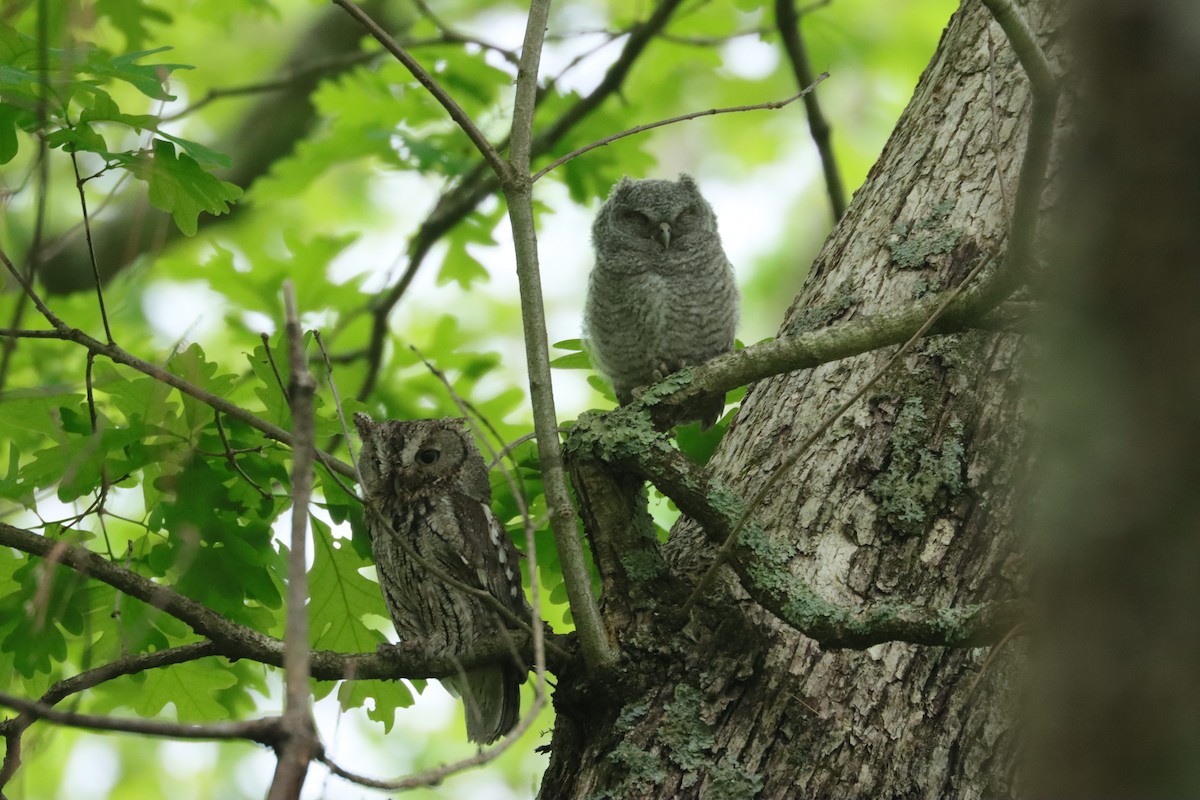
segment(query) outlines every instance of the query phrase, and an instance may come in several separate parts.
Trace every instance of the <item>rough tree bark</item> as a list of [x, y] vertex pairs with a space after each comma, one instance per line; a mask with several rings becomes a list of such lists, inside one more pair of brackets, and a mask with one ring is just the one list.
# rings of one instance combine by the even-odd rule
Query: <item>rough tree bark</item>
[[[541, 788], [545, 798], [644, 797], [999, 797], [1014, 794], [1009, 678], [1016, 649], [1010, 646], [982, 670], [990, 650], [941, 648], [892, 643], [861, 651], [824, 649], [746, 599], [731, 571], [685, 616], [676, 601], [712, 560], [712, 549], [694, 522], [678, 523], [664, 551], [669, 569], [651, 555], [620, 559], [604, 577], [605, 587], [645, 584], [648, 590], [604, 598], [624, 659], [612, 674], [559, 682], [555, 700], [558, 715], [551, 764]], [[847, 413], [783, 479], [756, 516], [774, 548], [792, 553], [787, 569], [832, 601], [851, 607], [889, 602], [957, 606], [1018, 594], [1012, 514], [1021, 411], [1013, 374], [1021, 343], [1015, 334], [976, 331], [924, 340]], [[958, 283], [981, 257], [1002, 255], [1029, 118], [1029, 86], [1004, 35], [980, 2], [968, 2], [956, 13], [893, 136], [818, 258], [780, 330], [781, 336], [896, 307]], [[892, 354], [888, 349], [755, 384], [708, 468], [748, 499], [804, 439]], [[620, 487], [620, 473], [598, 480], [591, 467], [573, 473], [585, 504]], [[1046, 42], [1052, 2], [1032, 0], [1020, 9]], [[629, 513], [627, 543], [647, 549], [636, 527], [637, 509], [615, 502], [604, 526]], [[594, 543], [600, 562], [607, 543]]]

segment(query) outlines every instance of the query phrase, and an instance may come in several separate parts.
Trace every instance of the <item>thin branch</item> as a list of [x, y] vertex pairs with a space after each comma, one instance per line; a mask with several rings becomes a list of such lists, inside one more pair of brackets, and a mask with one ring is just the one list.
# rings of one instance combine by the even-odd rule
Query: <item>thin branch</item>
[[283, 740], [268, 796], [269, 800], [283, 800], [299, 797], [312, 759], [320, 749], [311, 712], [308, 622], [308, 589], [306, 560], [309, 505], [313, 481], [314, 425], [313, 399], [316, 386], [308, 368], [293, 282], [285, 280], [282, 287], [285, 312], [285, 327], [290, 369], [288, 396], [295, 440], [291, 475], [292, 495], [291, 535], [288, 568], [284, 646], [285, 691], [283, 716], [279, 721]]
[[1037, 235], [1041, 200], [1052, 147], [1059, 92], [1057, 80], [1049, 61], [1029, 27], [1009, 0], [982, 0], [1005, 33], [1030, 81], [1032, 103], [1030, 124], [1025, 151], [1020, 170], [1003, 269], [999, 273], [1002, 278], [993, 285], [993, 300], [997, 301], [1006, 297], [1027, 277], [1033, 261], [1033, 250]]
[[768, 497], [773, 495], [778, 484], [791, 469], [850, 408], [868, 391], [931, 329], [938, 319], [974, 280], [991, 261], [991, 257], [984, 257], [954, 290], [946, 293], [944, 299], [933, 311], [928, 318], [896, 352], [848, 398], [819, 424], [814, 431], [785, 457], [774, 472], [755, 494], [725, 540], [718, 549], [713, 562], [697, 584], [684, 606], [684, 613], [689, 611], [710, 586], [720, 568], [732, 554], [737, 545], [738, 536], [754, 513]]
[[495, 173], [500, 176], [508, 175], [508, 165], [469, 116], [432, 76], [392, 37], [352, 0], [332, 0], [360, 24], [390, 53], [406, 67], [413, 76], [443, 107], [452, 119], [465, 133]]
[[96, 254], [93, 242], [87, 202], [84, 187], [84, 182], [79, 173], [77, 154], [71, 150], [70, 155], [76, 181], [76, 187], [78, 192], [89, 260], [93, 275], [95, 289], [97, 296], [98, 304], [107, 342], [111, 345], [115, 343], [110, 326], [103, 294], [99, 269], [96, 258]]
[[[844, 215], [846, 204], [845, 192], [830, 139], [830, 126], [822, 111], [815, 92], [803, 96], [811, 135], [821, 160], [826, 186], [835, 223]], [[776, 25], [780, 33], [783, 46], [793, 70], [798, 87], [812, 86], [814, 82], [813, 73], [800, 27], [800, 19], [793, 0], [775, 0]]]
[[1006, 180], [1001, 161], [1001, 145], [999, 135], [999, 120], [997, 96], [995, 50], [991, 27], [989, 26], [987, 31], [989, 86], [990, 91], [991, 131], [991, 139], [998, 185], [1003, 211], [1006, 219], [1011, 219], [1011, 207], [1006, 184]]
[[[166, 384], [255, 429], [269, 438], [290, 445], [294, 443], [290, 433], [225, 399], [190, 383], [159, 366], [132, 355], [117, 345], [103, 343], [80, 330], [69, 326], [53, 313], [17, 271], [1, 249], [0, 260], [18, 281], [43, 315], [59, 334], [60, 339], [81, 345], [94, 354], [106, 356], [115, 363], [122, 364]], [[353, 468], [324, 451], [316, 451], [316, 457], [328, 470], [353, 478]]]
[[[245, 472], [236, 460], [236, 454], [229, 441], [223, 425], [219, 411], [214, 411], [214, 420], [216, 428], [224, 449], [223, 455], [229, 467], [257, 491], [262, 498], [267, 499], [271, 498], [271, 494], [264, 489]], [[249, 452], [259, 452], [260, 448], [251, 448]]]
[[821, 74], [808, 86], [796, 94], [784, 100], [767, 102], [759, 104], [710, 109], [681, 115], [634, 127], [606, 137], [576, 149], [556, 159], [533, 175], [532, 181], [535, 182], [552, 170], [573, 159], [590, 151], [627, 137], [665, 126], [706, 116], [762, 110], [775, 110], [783, 108], [811, 93], [819, 83], [830, 76], [827, 72]]
[[178, 112], [160, 118], [160, 123], [171, 122], [191, 114], [212, 103], [222, 99], [276, 91], [292, 88], [294, 84], [314, 76], [339, 70], [375, 59], [380, 56], [377, 52], [357, 51], [316, 63], [301, 69], [292, 70], [272, 80], [227, 87], [210, 88], [203, 97]]
[[[39, 699], [40, 704], [49, 707], [69, 696], [122, 676], [208, 657], [216, 654], [216, 645], [210, 640], [171, 648], [155, 652], [126, 656], [102, 666], [91, 669], [55, 683]], [[0, 789], [4, 788], [21, 764], [21, 736], [36, 719], [32, 714], [23, 713], [0, 723], [0, 735], [4, 736], [6, 743], [4, 761], [0, 768]]]
[[[463, 417], [467, 419], [488, 452], [492, 465], [499, 465], [503, 476], [508, 485], [521, 517], [526, 539], [526, 550], [525, 555], [530, 583], [530, 626], [534, 655], [535, 685], [535, 701], [526, 713], [526, 719], [531, 723], [546, 703], [546, 672], [544, 628], [541, 613], [534, 524], [528, 508], [523, 489], [514, 473], [504, 466], [493, 445], [483, 434], [481, 426], [488, 429], [499, 442], [499, 434], [483, 414], [456, 392], [445, 374], [431, 363], [414, 347], [414, 351], [430, 371], [438, 378], [458, 407]], [[529, 726], [523, 722], [507, 735], [514, 740]], [[493, 758], [501, 751], [493, 750], [488, 752]], [[473, 416], [478, 422], [471, 421]]]
[[436, 14], [425, 0], [414, 0], [414, 4], [421, 13], [427, 19], [435, 26], [442, 35], [443, 42], [449, 43], [472, 44], [479, 47], [499, 54], [515, 67], [518, 63], [518, 57], [516, 53], [488, 42], [465, 34], [449, 25]]
[[65, 340], [65, 336], [61, 332], [56, 330], [34, 329], [4, 328], [0, 328], [0, 337], [5, 337], [17, 339], [21, 338], [36, 339], [50, 339]]
[[62, 711], [48, 705], [0, 692], [0, 706], [9, 707], [38, 719], [66, 726], [101, 731], [134, 733], [141, 735], [194, 740], [226, 740], [243, 739], [271, 746], [275, 744], [279, 735], [279, 718], [271, 717], [245, 721], [201, 724], [176, 723], [152, 719], [124, 718]]
[[513, 177], [503, 187], [513, 233], [530, 392], [545, 498], [569, 601], [586, 663], [592, 669], [600, 669], [617, 658], [604, 628], [576, 526], [576, 514], [568, 493], [553, 393], [532, 196], [532, 181], [528, 178], [533, 145], [531, 134], [539, 64], [550, 0], [532, 0], [528, 17], [514, 102], [510, 154]]

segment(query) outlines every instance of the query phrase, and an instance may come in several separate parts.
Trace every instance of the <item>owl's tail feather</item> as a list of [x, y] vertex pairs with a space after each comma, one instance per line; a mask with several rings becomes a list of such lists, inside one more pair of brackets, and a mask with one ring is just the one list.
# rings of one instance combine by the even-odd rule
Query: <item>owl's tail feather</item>
[[443, 681], [451, 690], [463, 699], [468, 739], [479, 744], [490, 744], [511, 730], [519, 719], [520, 705], [519, 687], [523, 677], [513, 664], [467, 671], [465, 675], [465, 686], [461, 677], [447, 678]]

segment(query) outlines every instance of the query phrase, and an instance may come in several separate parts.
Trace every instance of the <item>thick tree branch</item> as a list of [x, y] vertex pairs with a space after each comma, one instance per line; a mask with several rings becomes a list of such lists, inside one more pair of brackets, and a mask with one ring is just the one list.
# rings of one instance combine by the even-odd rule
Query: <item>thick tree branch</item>
[[[228, 619], [165, 585], [155, 583], [84, 548], [40, 535], [0, 522], [0, 545], [45, 558], [53, 551], [57, 564], [101, 581], [129, 596], [167, 613], [188, 625], [193, 631], [211, 640], [217, 649], [215, 653], [231, 659], [246, 659], [277, 667], [283, 667], [283, 642]], [[509, 631], [491, 640], [479, 642], [470, 653], [451, 658], [413, 654], [351, 654], [317, 650], [311, 654], [311, 675], [317, 680], [423, 678], [437, 678], [457, 674], [460, 669], [511, 659], [514, 647], [531, 662], [533, 658], [528, 635], [520, 631]], [[549, 668], [556, 672], [566, 668], [575, 648], [573, 635], [547, 635]]]
[[543, 484], [550, 522], [563, 573], [565, 586], [586, 663], [595, 670], [616, 658], [602, 623], [576, 527], [575, 513], [568, 491], [553, 394], [533, 206], [530, 173], [533, 116], [539, 64], [550, 4], [549, 0], [534, 0], [531, 4], [518, 73], [511, 137], [511, 176], [503, 186], [513, 233], [530, 392]]
[[[1020, 620], [1020, 606], [1012, 601], [943, 608], [934, 608], [887, 602], [864, 608], [849, 608], [825, 600], [787, 567], [795, 551], [784, 536], [777, 539], [752, 520], [738, 536], [731, 563], [751, 597], [775, 616], [826, 647], [864, 649], [880, 643], [898, 641], [934, 646], [969, 647], [995, 643]], [[568, 445], [574, 457], [598, 459], [633, 471], [652, 483], [675, 503], [681, 511], [697, 521], [711, 541], [719, 546], [728, 538], [747, 508], [744, 499], [673, 448], [664, 435], [652, 433], [645, 413], [630, 405], [602, 416], [585, 414], [573, 429]]]
[[316, 384], [308, 368], [294, 287], [290, 280], [283, 283], [283, 294], [290, 377], [288, 395], [295, 445], [291, 475], [292, 497], [291, 533], [288, 566], [284, 652], [285, 689], [284, 712], [279, 724], [282, 739], [275, 771], [268, 795], [269, 800], [283, 800], [299, 797], [311, 761], [320, 748], [311, 711], [308, 617], [308, 586], [306, 561], [309, 505], [313, 481], [314, 424], [313, 400]]
[[921, 299], [905, 307], [836, 323], [816, 331], [793, 334], [724, 354], [696, 367], [681, 370], [648, 389], [631, 407], [653, 409], [657, 406], [677, 407], [702, 394], [724, 393], [769, 377], [808, 368], [905, 342], [922, 329], [931, 317], [938, 313], [938, 321], [927, 330], [932, 334], [949, 334], [972, 328], [977, 320], [992, 310], [996, 302], [995, 284], [1002, 281], [999, 268], [975, 285], [964, 290], [953, 288]]

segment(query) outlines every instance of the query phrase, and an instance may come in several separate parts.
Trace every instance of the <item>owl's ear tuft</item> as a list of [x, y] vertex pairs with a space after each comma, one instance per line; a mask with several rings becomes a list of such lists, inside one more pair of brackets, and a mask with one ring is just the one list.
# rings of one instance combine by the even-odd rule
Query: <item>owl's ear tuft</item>
[[623, 176], [613, 187], [610, 191], [609, 196], [610, 199], [626, 191], [634, 185], [635, 181], [627, 176]]
[[353, 415], [353, 422], [360, 435], [371, 430], [376, 424], [370, 416], [363, 412], [355, 412]]
[[680, 172], [678, 179], [678, 183], [684, 187], [698, 192], [698, 187], [694, 179], [690, 174]]

